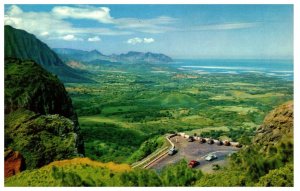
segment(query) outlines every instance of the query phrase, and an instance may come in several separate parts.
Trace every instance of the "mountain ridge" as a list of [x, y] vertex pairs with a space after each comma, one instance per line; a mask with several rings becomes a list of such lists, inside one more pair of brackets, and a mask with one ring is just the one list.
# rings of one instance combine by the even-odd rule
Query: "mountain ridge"
[[86, 51], [82, 50], [66, 48], [55, 48], [53, 49], [62, 59], [67, 61], [74, 60], [85, 62], [94, 62], [97, 60], [102, 61], [100, 60], [112, 62], [139, 62], [160, 63], [166, 63], [173, 62], [172, 58], [166, 55], [161, 53], [143, 52], [134, 51], [130, 51], [126, 53], [119, 54], [105, 55], [100, 52], [97, 50]]
[[90, 82], [92, 81], [80, 75], [79, 72], [70, 67], [63, 63], [57, 54], [45, 43], [40, 40], [34, 35], [24, 30], [14, 28], [9, 25], [4, 25], [5, 47], [5, 58], [9, 58], [30, 59], [41, 65], [45, 69], [50, 72], [58, 76], [62, 81], [67, 82]]

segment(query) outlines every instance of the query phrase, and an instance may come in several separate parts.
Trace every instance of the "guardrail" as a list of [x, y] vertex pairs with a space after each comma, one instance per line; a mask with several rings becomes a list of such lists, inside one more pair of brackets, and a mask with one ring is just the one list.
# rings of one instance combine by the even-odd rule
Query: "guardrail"
[[[132, 168], [136, 168], [142, 166], [142, 168], [146, 168], [150, 166], [152, 164], [160, 159], [167, 154], [168, 154], [169, 147], [168, 146], [154, 152], [142, 160], [138, 162], [132, 164]], [[176, 136], [176, 134], [170, 134], [172, 135], [168, 135], [165, 137], [171, 146], [171, 148], [175, 148], [175, 146], [170, 139], [171, 138], [174, 136]]]

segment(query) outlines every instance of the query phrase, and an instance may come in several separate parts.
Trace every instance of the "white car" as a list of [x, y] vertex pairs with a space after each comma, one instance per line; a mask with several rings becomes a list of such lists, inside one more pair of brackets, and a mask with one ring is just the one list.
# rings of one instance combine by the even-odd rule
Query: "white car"
[[215, 154], [209, 154], [209, 155], [205, 157], [206, 162], [207, 161], [211, 161], [218, 158], [217, 157]]
[[168, 155], [172, 156], [173, 155], [178, 151], [174, 148], [172, 148], [168, 151]]

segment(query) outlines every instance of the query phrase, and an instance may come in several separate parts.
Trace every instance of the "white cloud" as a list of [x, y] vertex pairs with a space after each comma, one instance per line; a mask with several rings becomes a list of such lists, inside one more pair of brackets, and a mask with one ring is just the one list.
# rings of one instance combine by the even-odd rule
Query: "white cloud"
[[[29, 12], [23, 11], [18, 5], [12, 5], [5, 13], [4, 20], [5, 24], [10, 25], [16, 28], [23, 29], [45, 39], [55, 39], [70, 34], [77, 36], [83, 39], [87, 39], [91, 36], [110, 35], [127, 35], [135, 33], [133, 32], [156, 33], [162, 33], [173, 30], [175, 29], [168, 25], [170, 25], [178, 20], [171, 17], [163, 16], [148, 19], [128, 18], [113, 18], [110, 13], [110, 9], [107, 7], [83, 6], [79, 7], [63, 6], [55, 6], [50, 12]], [[68, 18], [77, 19], [85, 19], [94, 20], [100, 23], [106, 24], [110, 24], [110, 28], [90, 27], [82, 28], [73, 26], [71, 22], [67, 21]]]
[[225, 23], [210, 25], [204, 25], [198, 26], [188, 29], [189, 30], [195, 31], [208, 30], [233, 30], [238, 29], [251, 28], [256, 27], [261, 23], [257, 22], [237, 22], [235, 23]]
[[96, 36], [88, 38], [89, 43], [90, 42], [94, 42], [101, 41], [101, 38], [99, 36]]
[[48, 36], [49, 34], [49, 32], [45, 31], [43, 32], [42, 33], [41, 31], [40, 36]]
[[143, 42], [143, 39], [136, 37], [134, 38], [128, 39], [127, 42], [129, 44], [134, 44], [132, 45], [138, 44]]
[[169, 31], [175, 30], [175, 28], [169, 26], [177, 21], [177, 19], [170, 17], [165, 16], [161, 16], [159, 17], [158, 17], [150, 19], [143, 19], [129, 18], [125, 18], [115, 19], [114, 22], [115, 23], [117, 28], [122, 29], [129, 29], [141, 32], [150, 33], [163, 33]]
[[83, 41], [83, 39], [81, 38], [79, 38], [71, 34], [66, 35], [61, 37], [60, 38], [66, 41]]
[[88, 27], [82, 28], [74, 27], [71, 23], [64, 20], [61, 15], [57, 15], [52, 12], [24, 12], [21, 8], [16, 5], [12, 5], [5, 13], [4, 20], [4, 24], [12, 26], [19, 29], [23, 29], [30, 33], [32, 33], [42, 38], [47, 39], [64, 39], [61, 37], [68, 35], [73, 35], [78, 38], [75, 40], [85, 39], [89, 36], [110, 35], [125, 35], [132, 34], [131, 32], [124, 30], [115, 30], [107, 28], [92, 27]]
[[146, 44], [150, 43], [153, 43], [155, 40], [152, 38], [144, 38], [144, 43], [148, 43]]
[[75, 7], [61, 6], [57, 6], [52, 9], [52, 13], [57, 16], [63, 18], [85, 19], [87, 19], [96, 20], [102, 23], [113, 23], [113, 19], [110, 15], [110, 9], [106, 7]]
[[137, 37], [129, 39], [127, 41], [128, 44], [132, 44], [132, 45], [144, 43], [146, 44], [153, 43], [155, 40], [152, 38], [142, 38]]

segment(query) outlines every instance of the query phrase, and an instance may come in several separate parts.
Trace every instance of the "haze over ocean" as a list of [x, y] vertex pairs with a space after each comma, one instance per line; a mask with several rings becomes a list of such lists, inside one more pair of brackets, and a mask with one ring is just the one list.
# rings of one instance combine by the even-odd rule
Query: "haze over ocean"
[[180, 70], [193, 72], [195, 73], [202, 74], [217, 73], [240, 74], [251, 73], [264, 74], [269, 76], [273, 76], [288, 80], [293, 81], [294, 74], [293, 67], [293, 60], [272, 60], [250, 59], [245, 60], [243, 59], [177, 59], [171, 66]]

